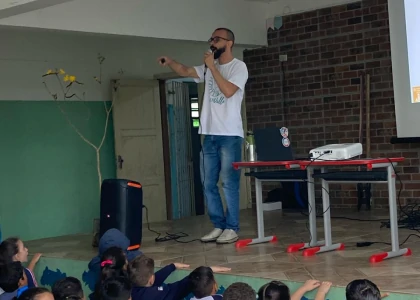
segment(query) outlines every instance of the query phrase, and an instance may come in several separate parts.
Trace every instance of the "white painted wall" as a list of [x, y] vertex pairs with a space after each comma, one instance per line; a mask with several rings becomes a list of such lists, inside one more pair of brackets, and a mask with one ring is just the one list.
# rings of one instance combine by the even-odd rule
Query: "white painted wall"
[[249, 45], [266, 45], [265, 14], [265, 5], [257, 2], [246, 2], [242, 0], [140, 0], [74, 0], [74, 1], [0, 20], [0, 24], [5, 25], [20, 26], [97, 33], [107, 33], [123, 35], [199, 41], [207, 41], [214, 29], [218, 27], [229, 27], [236, 33], [238, 44]]
[[[201, 0], [74, 0], [69, 2], [32, 11], [0, 20], [0, 25], [4, 25], [94, 33], [99, 33], [196, 41], [206, 41], [215, 27], [228, 27], [236, 33], [237, 44], [248, 45], [266, 45], [266, 20], [277, 15], [284, 15], [326, 7], [353, 2], [355, 0], [276, 0], [272, 1], [252, 0], [215, 0], [209, 1]], [[36, 0], [35, 2], [44, 1], [48, 2], [53, 0]]]
[[[41, 75], [51, 68], [62, 68], [68, 73], [74, 74], [77, 78], [85, 83], [83, 90], [87, 92], [87, 100], [96, 100], [110, 99], [109, 81], [114, 78], [118, 78], [118, 72], [121, 68], [125, 71], [124, 78], [152, 78], [155, 74], [170, 72], [169, 68], [160, 67], [156, 60], [159, 55], [168, 55], [179, 61], [188, 65], [200, 64], [204, 53], [208, 48], [207, 43], [158, 39], [129, 37], [122, 37], [110, 35], [94, 35], [66, 32], [45, 31], [30, 29], [21, 29], [0, 27], [0, 35], [5, 42], [0, 48], [0, 100], [50, 100], [49, 95], [43, 87]], [[102, 88], [93, 80], [93, 76], [98, 75], [98, 65], [96, 59], [98, 51], [106, 57], [103, 74], [105, 84]], [[244, 48], [237, 46], [235, 50], [235, 56], [241, 59]]]
[[266, 8], [267, 18], [277, 16], [275, 15], [282, 16], [287, 15], [324, 8], [329, 7], [345, 4], [351, 3], [358, 2], [358, 0], [277, 0], [266, 4]]
[[69, 1], [73, 0], [12, 0], [14, 1], [8, 0], [0, 0], [0, 18], [6, 18], [12, 16], [17, 15], [36, 10], [45, 8], [51, 6], [60, 4]]

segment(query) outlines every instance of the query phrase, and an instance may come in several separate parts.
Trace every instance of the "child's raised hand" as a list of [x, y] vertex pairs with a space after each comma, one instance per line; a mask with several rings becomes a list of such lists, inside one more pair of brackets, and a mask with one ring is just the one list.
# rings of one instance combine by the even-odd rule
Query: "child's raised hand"
[[307, 292], [311, 291], [317, 288], [321, 285], [321, 282], [317, 280], [311, 279], [312, 280], [307, 280], [303, 286], [304, 290]]
[[38, 262], [42, 255], [42, 253], [38, 253], [34, 254], [34, 255], [31, 261], [35, 264]]
[[32, 273], [34, 269], [39, 260], [42, 255], [41, 253], [35, 253], [32, 258], [28, 266], [28, 269], [32, 271]]
[[217, 272], [227, 272], [231, 271], [231, 268], [216, 266], [211, 266], [210, 269], [211, 267], [212, 271], [216, 273]]
[[321, 294], [321, 293], [325, 295], [328, 293], [331, 287], [332, 283], [330, 282], [322, 282], [320, 286], [319, 285], [318, 293]]
[[315, 300], [325, 300], [325, 298], [329, 291], [332, 284], [331, 282], [322, 282], [319, 287], [317, 293], [315, 297]]
[[[381, 299], [388, 297], [390, 294], [388, 293], [382, 293], [381, 291]], [[380, 289], [382, 288], [378, 287], [380, 291], [382, 290]]]
[[190, 267], [191, 266], [186, 264], [180, 263], [174, 263], [174, 264], [177, 270], [178, 269], [185, 269]]

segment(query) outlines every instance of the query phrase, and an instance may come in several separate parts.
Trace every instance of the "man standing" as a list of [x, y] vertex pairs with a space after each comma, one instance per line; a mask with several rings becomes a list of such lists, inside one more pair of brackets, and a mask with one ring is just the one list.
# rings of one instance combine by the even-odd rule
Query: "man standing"
[[[240, 172], [232, 167], [232, 162], [241, 161], [241, 153], [244, 134], [241, 113], [241, 106], [245, 87], [248, 77], [248, 71], [245, 63], [233, 57], [232, 50], [235, 40], [233, 32], [226, 28], [217, 28], [209, 40], [211, 52], [204, 53], [204, 64], [200, 66], [190, 67], [181, 64], [167, 57], [160, 57], [158, 60], [161, 65], [168, 66], [180, 76], [194, 78], [197, 83], [205, 81], [205, 90], [200, 118], [199, 134], [205, 135], [200, 156], [200, 171], [208, 213], [214, 228], [211, 232], [200, 239], [204, 242], [231, 243], [238, 240], [239, 220], [239, 206]], [[227, 206], [227, 210], [225, 215], [218, 187], [219, 175], [221, 179]]]

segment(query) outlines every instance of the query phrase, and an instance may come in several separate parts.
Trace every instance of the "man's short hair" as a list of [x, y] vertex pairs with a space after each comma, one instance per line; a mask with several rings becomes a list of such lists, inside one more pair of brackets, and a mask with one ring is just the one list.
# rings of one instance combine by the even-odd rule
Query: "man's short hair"
[[239, 282], [231, 284], [224, 292], [223, 295], [223, 299], [226, 300], [255, 300], [256, 298], [256, 293], [251, 286], [245, 283]]
[[0, 288], [4, 290], [4, 292], [9, 293], [16, 291], [19, 287], [19, 281], [23, 279], [24, 277], [24, 269], [21, 263], [22, 262], [16, 261], [18, 262], [14, 262], [3, 265], [1, 265], [0, 270]]
[[232, 46], [232, 48], [235, 43], [235, 37], [234, 32], [227, 28], [225, 28], [221, 27], [223, 28], [218, 28], [214, 31], [220, 31], [218, 30], [225, 31], [227, 34], [227, 39], [233, 42]]
[[359, 279], [351, 282], [347, 285], [346, 290], [346, 299], [349, 300], [380, 300], [381, 298], [381, 294], [378, 288], [374, 283], [369, 280], [365, 279]]
[[144, 255], [140, 255], [133, 260], [129, 263], [128, 270], [129, 278], [132, 284], [139, 287], [142, 287], [146, 286], [149, 280], [154, 273], [154, 260]]

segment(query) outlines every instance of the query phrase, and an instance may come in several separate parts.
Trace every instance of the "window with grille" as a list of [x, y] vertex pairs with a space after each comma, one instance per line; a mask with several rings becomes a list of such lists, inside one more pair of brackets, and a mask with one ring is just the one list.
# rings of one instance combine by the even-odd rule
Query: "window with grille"
[[199, 109], [198, 98], [191, 98], [191, 116], [193, 123], [193, 127], [195, 128], [199, 127]]

